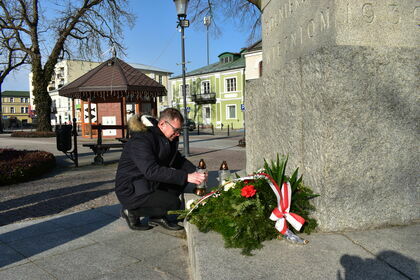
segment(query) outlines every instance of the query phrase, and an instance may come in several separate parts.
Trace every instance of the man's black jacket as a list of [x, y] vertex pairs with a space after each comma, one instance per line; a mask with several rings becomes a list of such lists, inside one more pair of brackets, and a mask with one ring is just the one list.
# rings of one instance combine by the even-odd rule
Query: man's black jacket
[[180, 187], [187, 183], [187, 174], [195, 171], [195, 166], [181, 155], [178, 150], [178, 138], [172, 142], [167, 139], [157, 126], [153, 126], [142, 132], [133, 133], [131, 138], [125, 145], [120, 159], [116, 176], [115, 191], [118, 198], [124, 208], [129, 209], [138, 208], [147, 196], [156, 190], [160, 183], [180, 185]]

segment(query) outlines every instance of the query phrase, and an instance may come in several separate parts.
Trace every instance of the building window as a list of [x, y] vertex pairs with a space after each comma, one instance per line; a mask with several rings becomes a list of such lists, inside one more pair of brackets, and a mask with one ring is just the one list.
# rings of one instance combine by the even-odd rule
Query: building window
[[13, 103], [14, 102], [14, 98], [12, 97], [9, 98], [10, 103]]
[[[186, 86], [186, 96], [190, 96], [190, 85], [188, 84], [184, 85]], [[182, 83], [179, 87], [180, 92], [180, 96], [183, 96], [182, 85], [183, 87]]]
[[225, 87], [226, 85], [226, 92], [231, 92], [236, 91], [236, 78], [229, 78], [225, 80], [226, 82]]
[[201, 84], [201, 92], [202, 94], [206, 94], [210, 93], [210, 81], [203, 81]]
[[25, 98], [20, 98], [20, 102], [23, 103], [25, 102]]
[[160, 75], [159, 74], [158, 79], [159, 84], [162, 84], [162, 75]]
[[263, 63], [261, 60], [259, 63], [259, 77], [262, 77], [263, 71]]
[[25, 113], [25, 107], [21, 107], [21, 113]]
[[15, 113], [15, 108], [14, 107], [10, 107], [10, 113], [13, 113], [11, 114]]
[[226, 106], [227, 110], [227, 119], [236, 119], [236, 105], [228, 105]]
[[29, 108], [27, 107], [25, 107], [25, 113], [29, 113]]

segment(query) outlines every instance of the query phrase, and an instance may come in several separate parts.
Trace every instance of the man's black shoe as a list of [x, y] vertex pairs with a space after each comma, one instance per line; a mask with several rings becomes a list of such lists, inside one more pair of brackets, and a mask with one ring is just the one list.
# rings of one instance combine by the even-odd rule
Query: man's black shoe
[[181, 230], [185, 228], [179, 225], [175, 222], [171, 222], [165, 217], [161, 218], [149, 218], [149, 224], [154, 226], [159, 225], [169, 230]]
[[131, 213], [130, 212], [130, 211], [126, 209], [122, 209], [121, 211], [121, 215], [126, 221], [130, 229], [135, 230], [148, 230], [152, 228], [148, 225], [149, 224], [144, 225], [140, 223], [139, 217], [136, 216]]

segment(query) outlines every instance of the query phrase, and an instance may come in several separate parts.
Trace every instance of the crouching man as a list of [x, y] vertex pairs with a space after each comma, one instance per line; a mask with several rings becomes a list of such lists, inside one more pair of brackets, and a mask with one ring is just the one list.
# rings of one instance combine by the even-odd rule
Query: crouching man
[[[199, 184], [208, 179], [207, 175], [196, 172], [196, 167], [181, 155], [178, 150], [179, 136], [182, 130], [184, 119], [180, 112], [172, 107], [161, 112], [159, 120], [137, 116], [133, 116], [128, 123], [132, 137], [125, 145], [119, 162], [116, 176], [115, 189], [116, 194], [122, 206], [121, 216], [126, 220], [129, 227], [134, 230], [144, 230], [151, 229], [150, 225], [154, 226], [159, 225], [170, 230], [179, 230], [184, 228], [175, 221], [169, 220], [166, 214], [170, 210], [179, 210], [181, 206], [180, 195], [188, 183]], [[149, 224], [140, 224], [140, 217], [149, 217]]]

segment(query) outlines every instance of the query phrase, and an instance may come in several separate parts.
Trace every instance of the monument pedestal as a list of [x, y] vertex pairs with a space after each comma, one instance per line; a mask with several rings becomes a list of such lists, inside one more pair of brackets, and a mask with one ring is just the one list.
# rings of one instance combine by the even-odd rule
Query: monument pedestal
[[[261, 79], [248, 83], [246, 88], [247, 172], [253, 171], [262, 166], [262, 159], [275, 159], [276, 153], [289, 155], [289, 170], [299, 167], [304, 175], [304, 182], [321, 195], [314, 200], [317, 210], [315, 215], [322, 231], [333, 231], [374, 227], [391, 224], [404, 224], [420, 217], [419, 207], [418, 172], [420, 166], [418, 153], [419, 135], [419, 70], [418, 47], [413, 39], [418, 37], [415, 21], [418, 9], [413, 1], [404, 1], [396, 7], [378, 0], [372, 4], [365, 1], [317, 1], [321, 3], [297, 0], [293, 1], [273, 1], [265, 7], [263, 18], [263, 49], [264, 73]], [[304, 31], [318, 37], [308, 42], [300, 35]], [[305, 27], [304, 22], [311, 23]]]

